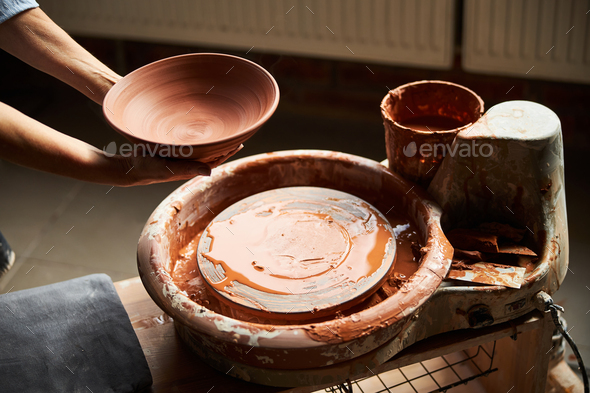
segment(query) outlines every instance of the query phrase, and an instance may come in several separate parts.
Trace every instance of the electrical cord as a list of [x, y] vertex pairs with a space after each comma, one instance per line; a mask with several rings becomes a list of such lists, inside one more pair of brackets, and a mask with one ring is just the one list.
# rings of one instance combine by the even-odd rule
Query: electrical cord
[[536, 295], [543, 307], [542, 311], [551, 313], [552, 319], [556, 327], [569, 344], [576, 357], [582, 376], [584, 387], [584, 393], [590, 393], [589, 381], [586, 368], [585, 368], [583, 360], [577, 346], [572, 338], [564, 328], [559, 318], [558, 311], [564, 312], [564, 308], [554, 303], [552, 298], [546, 293], [541, 291]]
[[341, 393], [351, 393], [353, 392], [353, 388], [350, 379], [347, 379], [346, 382], [338, 386]]

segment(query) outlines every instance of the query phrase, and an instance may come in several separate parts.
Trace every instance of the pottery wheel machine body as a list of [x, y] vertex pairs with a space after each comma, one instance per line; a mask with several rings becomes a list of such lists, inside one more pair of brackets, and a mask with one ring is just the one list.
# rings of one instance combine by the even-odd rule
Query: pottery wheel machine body
[[[221, 166], [209, 177], [198, 177], [181, 186], [161, 203], [149, 218], [139, 240], [138, 253], [139, 273], [148, 293], [161, 308], [173, 318], [179, 335], [206, 362], [222, 372], [251, 382], [275, 386], [294, 386], [336, 384], [385, 362], [403, 349], [420, 340], [447, 331], [481, 327], [508, 321], [528, 313], [537, 307], [538, 292], [554, 293], [563, 281], [568, 265], [568, 239], [564, 184], [562, 137], [559, 119], [552, 111], [538, 104], [512, 100], [493, 107], [473, 126], [458, 133], [452, 144], [489, 144], [491, 154], [486, 157], [446, 155], [427, 191], [375, 161], [343, 153], [307, 150], [276, 152], [244, 158]], [[393, 210], [414, 227], [421, 250], [416, 271], [409, 277], [394, 277], [394, 271], [377, 283], [377, 290], [350, 307], [326, 316], [307, 315], [296, 320], [282, 318], [285, 314], [251, 314], [219, 300], [198, 270], [193, 269], [185, 287], [175, 281], [175, 269], [182, 259], [197, 258], [194, 254], [186, 253], [187, 247], [220, 213], [235, 203], [262, 192], [296, 186], [321, 187], [348, 193], [365, 201], [386, 216]], [[527, 229], [526, 244], [538, 254], [538, 258], [519, 289], [446, 280], [452, 262], [453, 250], [443, 231], [459, 223], [497, 221]], [[398, 242], [397, 259], [405, 255]]]

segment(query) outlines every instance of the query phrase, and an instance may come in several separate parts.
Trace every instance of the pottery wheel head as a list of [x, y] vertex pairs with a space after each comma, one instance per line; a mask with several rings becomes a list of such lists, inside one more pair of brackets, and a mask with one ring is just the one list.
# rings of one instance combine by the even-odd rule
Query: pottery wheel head
[[[303, 212], [294, 212], [287, 214], [278, 214], [268, 226], [267, 235], [264, 241], [270, 258], [260, 261], [254, 261], [256, 266], [267, 266], [269, 269], [262, 269], [267, 273], [288, 279], [304, 279], [320, 275], [340, 265], [345, 259], [349, 252], [352, 245], [350, 238], [346, 229], [329, 216], [320, 216]], [[297, 225], [292, 225], [294, 220]]]
[[377, 290], [393, 266], [395, 258], [395, 236], [388, 222], [378, 210], [363, 200], [347, 193], [318, 187], [289, 187], [263, 192], [249, 197], [229, 207], [216, 217], [204, 231], [199, 243], [197, 256], [200, 272], [215, 294], [227, 303], [253, 311], [283, 313], [290, 319], [315, 317], [349, 307], [361, 301]]

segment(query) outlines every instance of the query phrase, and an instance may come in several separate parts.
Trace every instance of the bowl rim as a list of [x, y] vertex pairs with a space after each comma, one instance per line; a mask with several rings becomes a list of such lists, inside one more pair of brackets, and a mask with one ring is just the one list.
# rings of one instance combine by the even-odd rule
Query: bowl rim
[[[422, 80], [404, 84], [388, 91], [381, 101], [380, 106], [381, 115], [383, 120], [391, 125], [393, 125], [404, 132], [422, 135], [445, 134], [455, 134], [472, 127], [484, 116], [485, 110], [485, 106], [484, 102], [480, 96], [472, 90], [465, 86], [452, 82], [441, 80]], [[428, 84], [433, 85], [448, 86], [471, 94], [480, 105], [479, 114], [479, 118], [474, 121], [458, 127], [449, 130], [431, 131], [416, 130], [403, 125], [396, 120], [393, 119], [387, 108], [387, 106], [392, 98], [392, 95], [404, 89], [409, 89], [421, 87]]]
[[[138, 68], [127, 74], [111, 87], [103, 99], [102, 106], [103, 115], [110, 126], [116, 131], [128, 139], [135, 141], [140, 141], [147, 144], [157, 144], [171, 146], [210, 147], [237, 139], [254, 131], [261, 127], [275, 112], [280, 100], [280, 90], [278, 84], [270, 72], [260, 65], [250, 60], [237, 56], [223, 53], [205, 52], [199, 52], [179, 55], [165, 58], [149, 63]], [[179, 61], [189, 58], [194, 58], [196, 57], [214, 57], [229, 58], [243, 63], [251, 67], [267, 77], [274, 89], [274, 98], [271, 106], [257, 122], [242, 130], [226, 137], [203, 143], [189, 144], [183, 144], [163, 143], [146, 140], [122, 129], [116, 125], [113, 118], [116, 115], [107, 107], [109, 100], [114, 100], [114, 96], [124, 88], [126, 84], [130, 83], [130, 79], [140, 73], [161, 63]]]

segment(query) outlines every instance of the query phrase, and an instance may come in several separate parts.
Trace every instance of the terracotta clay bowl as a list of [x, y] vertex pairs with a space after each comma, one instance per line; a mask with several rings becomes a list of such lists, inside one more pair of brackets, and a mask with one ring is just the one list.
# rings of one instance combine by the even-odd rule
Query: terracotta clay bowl
[[[210, 177], [198, 177], [186, 183], [163, 200], [148, 219], [138, 242], [138, 271], [146, 290], [161, 309], [173, 318], [180, 335], [192, 349], [208, 359], [225, 358], [234, 366], [228, 374], [244, 378], [242, 365], [278, 370], [303, 370], [319, 367], [330, 367], [366, 354], [395, 338], [438, 287], [449, 270], [453, 251], [440, 226], [441, 210], [420, 187], [407, 181], [375, 161], [348, 154], [323, 151], [302, 150], [270, 153], [244, 158], [218, 167]], [[263, 191], [292, 186], [324, 187], [345, 192], [361, 198], [382, 212], [397, 211], [414, 225], [423, 253], [416, 271], [389, 295], [377, 299], [373, 297], [349, 310], [318, 321], [279, 324], [260, 318], [251, 319], [213, 311], [213, 297], [208, 300], [192, 299], [174, 282], [173, 275], [183, 249], [222, 211], [236, 202]], [[195, 289], [207, 291], [202, 277], [194, 280]], [[211, 362], [212, 366], [222, 369], [226, 364]], [[293, 383], [260, 380], [260, 383]], [[396, 351], [387, 351], [387, 357], [393, 356]], [[398, 246], [397, 259], [402, 254]], [[387, 358], [378, 359], [378, 363], [384, 362]]]
[[123, 78], [107, 93], [103, 105], [103, 112], [106, 119], [113, 128], [137, 145], [141, 145], [148, 154], [154, 151], [164, 157], [211, 162], [235, 150], [267, 121], [276, 109], [279, 101], [279, 88], [273, 77], [259, 65], [242, 58], [224, 54], [201, 53], [177, 56], [157, 61], [135, 70]]

